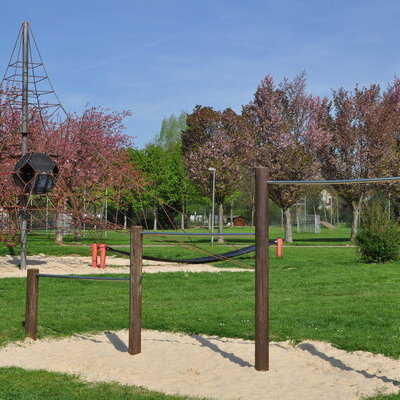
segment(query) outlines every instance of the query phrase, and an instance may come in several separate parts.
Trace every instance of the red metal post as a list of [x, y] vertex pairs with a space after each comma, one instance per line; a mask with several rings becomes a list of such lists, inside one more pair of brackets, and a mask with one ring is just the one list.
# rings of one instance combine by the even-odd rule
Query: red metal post
[[106, 268], [106, 244], [100, 244], [100, 268]]
[[276, 241], [276, 257], [278, 258], [282, 258], [282, 251], [283, 243], [283, 239], [279, 238]]
[[92, 251], [92, 267], [94, 268], [98, 268], [98, 257], [97, 252], [98, 254], [98, 247], [97, 243], [92, 243], [91, 247]]

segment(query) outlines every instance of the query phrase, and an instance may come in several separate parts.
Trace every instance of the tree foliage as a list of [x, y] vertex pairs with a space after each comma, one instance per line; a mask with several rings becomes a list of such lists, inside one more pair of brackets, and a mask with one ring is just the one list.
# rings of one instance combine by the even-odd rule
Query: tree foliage
[[400, 229], [398, 223], [392, 219], [388, 211], [385, 210], [381, 203], [373, 200], [372, 204], [368, 204], [363, 215], [360, 229], [356, 236], [356, 243], [357, 249], [363, 261], [370, 263], [383, 263], [398, 260], [400, 252]]
[[[256, 144], [255, 159], [257, 164], [268, 168], [270, 178], [276, 180], [307, 180], [315, 178], [318, 174], [318, 163], [310, 149], [308, 137], [311, 135], [316, 136], [321, 133], [318, 126], [318, 117], [327, 106], [327, 100], [306, 94], [306, 83], [305, 74], [301, 73], [291, 81], [286, 78], [276, 86], [271, 76], [266, 76], [259, 85], [254, 96], [254, 100], [243, 108], [243, 112], [253, 129]], [[287, 218], [286, 231], [286, 240], [291, 242], [291, 225], [289, 208], [297, 202], [302, 193], [302, 187], [292, 185], [279, 186], [270, 184], [269, 193], [271, 197], [285, 212]]]
[[[66, 209], [78, 228], [88, 212], [86, 204], [94, 204], [102, 198], [106, 188], [114, 189], [114, 194], [123, 188], [132, 187], [139, 179], [137, 171], [129, 167], [125, 149], [130, 143], [130, 139], [124, 132], [123, 120], [130, 113], [126, 112], [119, 113], [106, 111], [99, 108], [89, 108], [82, 115], [70, 114], [64, 122], [47, 121], [40, 113], [31, 112], [29, 124], [28, 146], [29, 152], [43, 152], [51, 155], [57, 163], [59, 171], [59, 176], [56, 187], [49, 195], [53, 205], [61, 215]], [[12, 167], [21, 153], [20, 114], [10, 107], [2, 107], [0, 117], [0, 145], [1, 149], [0, 166], [2, 172], [0, 180], [0, 199], [2, 205], [14, 199], [16, 189], [11, 180]], [[3, 93], [1, 100], [3, 106], [10, 100], [10, 93]], [[59, 234], [58, 239], [63, 239]]]
[[[176, 217], [180, 214], [181, 218], [180, 222], [182, 229], [185, 224], [187, 203], [198, 198], [198, 194], [193, 184], [188, 178], [186, 170], [182, 160], [181, 133], [186, 127], [186, 113], [182, 112], [177, 118], [175, 115], [163, 119], [160, 131], [153, 142], [148, 145], [142, 150], [130, 150], [131, 158], [133, 162], [142, 172], [147, 182], [137, 199], [136, 208], [147, 211], [151, 209], [153, 213], [153, 220], [157, 220], [165, 227], [176, 227]], [[156, 227], [156, 223], [152, 225]]]
[[[399, 98], [400, 85], [396, 81], [387, 91], [382, 93], [378, 85], [373, 84], [368, 87], [359, 88], [357, 85], [353, 91], [349, 91], [342, 88], [333, 91], [333, 97], [331, 108], [326, 110], [324, 115], [320, 116], [320, 130], [310, 137], [313, 151], [320, 163], [321, 173], [326, 179], [353, 179], [370, 178], [391, 175], [390, 170], [398, 158], [398, 154], [395, 148], [396, 133], [399, 126], [398, 112], [400, 103]], [[352, 238], [354, 239], [357, 233], [360, 208], [367, 191], [365, 185], [338, 185], [334, 187], [338, 194], [352, 207], [353, 213]]]

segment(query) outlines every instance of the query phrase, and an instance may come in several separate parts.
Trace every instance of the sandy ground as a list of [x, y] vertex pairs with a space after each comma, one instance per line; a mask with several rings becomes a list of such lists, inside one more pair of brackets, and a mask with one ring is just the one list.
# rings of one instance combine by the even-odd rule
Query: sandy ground
[[258, 372], [254, 370], [254, 342], [235, 339], [227, 339], [197, 335], [190, 336], [154, 331], [143, 331], [142, 353], [134, 356], [127, 354], [127, 331], [119, 331], [93, 335], [81, 335], [59, 340], [39, 340], [35, 342], [28, 340], [21, 344], [12, 344], [0, 350], [0, 366], [17, 366], [28, 369], [40, 369], [77, 374], [87, 381], [112, 381], [130, 385], [138, 385], [165, 393], [207, 397], [218, 399], [275, 400], [341, 400], [358, 399], [378, 393], [395, 393], [399, 390], [400, 372], [400, 362], [381, 356], [363, 352], [348, 353], [334, 348], [326, 343], [306, 341], [296, 346], [286, 342], [271, 343], [270, 372]]
[[[28, 369], [43, 369], [79, 375], [83, 379], [89, 381], [112, 381], [130, 385], [137, 385], [170, 394], [179, 394], [220, 399], [267, 400], [351, 400], [358, 400], [365, 396], [372, 396], [378, 393], [398, 393], [400, 383], [400, 361], [364, 352], [349, 353], [336, 349], [327, 343], [307, 341], [294, 346], [287, 342], [272, 343], [270, 347], [270, 372], [258, 372], [254, 370], [254, 342], [235, 339], [228, 339], [198, 335], [193, 336], [144, 330], [141, 354], [130, 356], [127, 352], [127, 331], [106, 332], [96, 335], [77, 335], [62, 339], [27, 340], [0, 348], [0, 366], [17, 366]], [[41, 272], [61, 274], [115, 273], [128, 272], [128, 260], [110, 257], [107, 264], [112, 266], [104, 270], [90, 268], [91, 262], [89, 257], [72, 256], [66, 257], [51, 257], [41, 255], [29, 258], [29, 267], [39, 268]], [[183, 271], [229, 271], [207, 265], [180, 265], [146, 262], [144, 272]], [[18, 258], [0, 257], [0, 277], [25, 277], [27, 272], [18, 270]], [[244, 271], [233, 267], [232, 271]]]
[[[91, 257], [73, 256], [60, 257], [52, 256], [48, 256], [44, 255], [28, 256], [28, 268], [38, 268], [41, 273], [60, 274], [81, 274], [79, 275], [92, 274], [129, 273], [129, 260], [115, 257], [107, 257], [107, 268], [103, 269], [91, 267]], [[143, 260], [143, 272], [147, 273], [168, 272], [217, 272], [224, 271], [235, 272], [252, 271], [250, 270], [235, 268], [220, 268], [205, 264], [174, 264], [151, 261]], [[26, 271], [22, 271], [18, 268], [19, 262], [19, 257], [5, 256], [0, 258], [0, 278], [11, 277], [26, 277]]]

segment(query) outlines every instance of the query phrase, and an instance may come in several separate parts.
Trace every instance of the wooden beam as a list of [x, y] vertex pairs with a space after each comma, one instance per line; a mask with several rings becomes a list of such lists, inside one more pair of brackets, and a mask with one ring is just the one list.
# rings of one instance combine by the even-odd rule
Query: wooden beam
[[142, 227], [138, 226], [131, 227], [131, 242], [130, 265], [130, 306], [129, 329], [129, 341], [128, 350], [129, 354], [134, 355], [141, 352], [141, 330], [142, 324], [141, 320], [142, 308], [142, 262], [143, 240], [143, 236]]
[[39, 269], [28, 269], [27, 272], [26, 302], [25, 319], [25, 332], [27, 336], [35, 340], [37, 333], [37, 319], [38, 307], [39, 285], [39, 277], [37, 276], [39, 273]]
[[269, 371], [269, 220], [268, 189], [267, 182], [268, 176], [267, 169], [263, 167], [255, 167], [255, 203], [256, 233], [255, 237], [256, 253], [255, 280], [255, 369], [258, 371]]

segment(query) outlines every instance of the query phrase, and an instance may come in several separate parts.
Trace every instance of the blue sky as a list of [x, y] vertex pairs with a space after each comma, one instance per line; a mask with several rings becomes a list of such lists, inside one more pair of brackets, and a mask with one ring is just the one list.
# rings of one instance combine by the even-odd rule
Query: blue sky
[[183, 110], [190, 112], [198, 104], [211, 106], [217, 109], [232, 108], [236, 111], [250, 101], [261, 79], [269, 73], [278, 81], [285, 76], [291, 78], [304, 69], [307, 73], [308, 91], [316, 95], [329, 96], [332, 88], [344, 87], [350, 89], [356, 84], [367, 85], [373, 82], [386, 86], [400, 71], [399, 41], [400, 37], [400, 0], [362, 1], [287, 0], [277, 1], [235, 0], [169, 1], [103, 0], [70, 0], [66, 1], [46, 0], [2, 1], [0, 20], [0, 75], [4, 71], [21, 23], [26, 19], [30, 23], [52, 82], [65, 108], [70, 112], [79, 112], [88, 104], [118, 111], [128, 109], [132, 111], [132, 116], [126, 121], [127, 129], [137, 147], [141, 148], [158, 133], [163, 118]]

